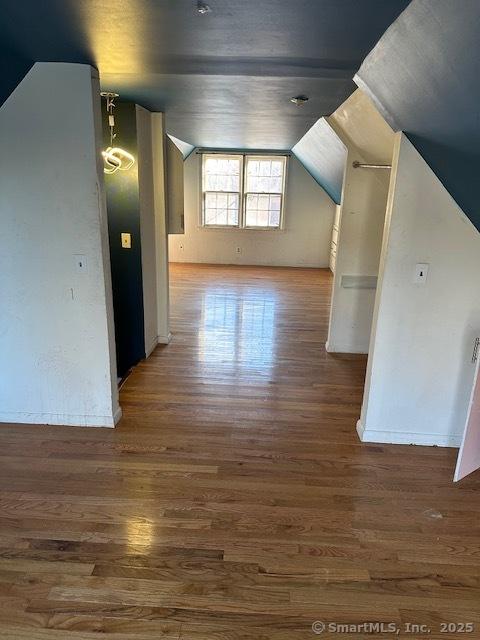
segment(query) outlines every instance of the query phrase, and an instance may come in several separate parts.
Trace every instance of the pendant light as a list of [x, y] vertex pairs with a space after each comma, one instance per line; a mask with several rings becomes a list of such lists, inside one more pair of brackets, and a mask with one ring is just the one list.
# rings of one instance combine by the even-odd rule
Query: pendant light
[[115, 122], [114, 111], [115, 105], [114, 100], [120, 95], [113, 92], [101, 92], [101, 96], [106, 99], [106, 109], [108, 116], [108, 125], [110, 129], [110, 146], [105, 149], [102, 153], [104, 164], [104, 174], [112, 174], [119, 170], [125, 171], [130, 169], [135, 162], [134, 156], [127, 151], [118, 146], [114, 146], [114, 141], [117, 135], [115, 131]]

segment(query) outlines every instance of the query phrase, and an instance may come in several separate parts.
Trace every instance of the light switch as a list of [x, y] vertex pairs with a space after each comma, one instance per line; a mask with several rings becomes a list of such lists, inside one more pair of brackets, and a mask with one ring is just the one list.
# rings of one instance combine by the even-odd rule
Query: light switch
[[79, 273], [83, 273], [87, 271], [87, 260], [85, 255], [81, 254], [75, 254], [74, 256], [75, 268], [76, 272]]
[[122, 248], [126, 249], [130, 249], [131, 247], [131, 234], [129, 233], [121, 233], [121, 242]]
[[429, 264], [423, 263], [417, 263], [415, 269], [414, 283], [419, 284], [426, 284], [429, 268]]

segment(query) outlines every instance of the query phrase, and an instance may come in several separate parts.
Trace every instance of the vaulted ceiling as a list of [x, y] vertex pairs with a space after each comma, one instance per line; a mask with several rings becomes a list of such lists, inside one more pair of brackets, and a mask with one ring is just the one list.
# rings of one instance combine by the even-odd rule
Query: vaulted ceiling
[[340, 204], [341, 200], [345, 163], [347, 159], [347, 148], [328, 122], [326, 118], [322, 117], [314, 124], [292, 149], [293, 153], [317, 182], [328, 194], [335, 203]]
[[[119, 92], [124, 99], [135, 101], [153, 110], [166, 112], [169, 133], [196, 146], [229, 148], [290, 149], [321, 116], [330, 114], [356, 89], [352, 79], [365, 57], [388, 27], [408, 4], [408, 0], [206, 0], [212, 11], [202, 15], [196, 9], [196, 0], [0, 0], [0, 41], [18, 63], [18, 70], [13, 62], [2, 66], [0, 98], [8, 95], [15, 77], [19, 80], [25, 72], [27, 61], [88, 62], [99, 68], [102, 88]], [[309, 101], [300, 108], [292, 104], [289, 98], [300, 94], [309, 96]]]
[[480, 0], [414, 0], [383, 36], [361, 66], [356, 81], [362, 89], [368, 92], [387, 121], [394, 130], [403, 130], [460, 206], [480, 230], [480, 200], [478, 193], [480, 164]]

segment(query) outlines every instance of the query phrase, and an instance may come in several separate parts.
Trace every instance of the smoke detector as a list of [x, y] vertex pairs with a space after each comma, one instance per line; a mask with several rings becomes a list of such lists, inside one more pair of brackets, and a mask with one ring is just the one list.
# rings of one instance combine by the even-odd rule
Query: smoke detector
[[307, 96], [303, 95], [298, 95], [300, 96], [293, 97], [290, 99], [290, 103], [291, 102], [297, 106], [301, 106], [310, 99]]

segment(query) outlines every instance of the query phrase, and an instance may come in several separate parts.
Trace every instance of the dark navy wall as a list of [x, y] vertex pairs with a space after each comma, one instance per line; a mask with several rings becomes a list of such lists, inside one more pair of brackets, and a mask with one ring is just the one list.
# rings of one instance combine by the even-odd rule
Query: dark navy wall
[[[135, 103], [116, 103], [115, 116], [118, 134], [114, 144], [124, 148], [134, 155], [137, 161], [129, 171], [118, 171], [114, 174], [105, 176], [110, 249], [118, 376], [122, 377], [145, 356], [145, 347], [140, 225], [136, 112]], [[121, 245], [121, 232], [131, 233], [131, 249], [124, 249]], [[110, 146], [109, 130], [106, 124], [105, 112], [103, 109], [104, 145]]]
[[370, 94], [391, 126], [396, 130], [403, 130], [443, 183], [452, 196], [480, 231], [480, 193], [478, 188], [480, 167], [480, 0], [414, 0], [387, 32], [368, 56], [358, 72], [358, 84]]
[[[103, 89], [117, 91], [124, 99], [167, 114], [167, 132], [195, 146], [265, 149], [290, 149], [321, 115], [330, 115], [356, 89], [352, 79], [365, 56], [385, 30], [406, 6], [409, 0], [207, 0], [213, 11], [205, 15], [198, 14], [194, 0], [8, 0], [0, 0], [0, 43], [7, 41], [26, 57], [36, 61], [89, 63], [98, 67]], [[300, 110], [289, 101], [291, 97], [305, 93], [311, 98]]]
[[0, 48], [0, 106], [2, 105], [25, 76], [33, 65], [33, 62], [19, 55], [8, 49]]

